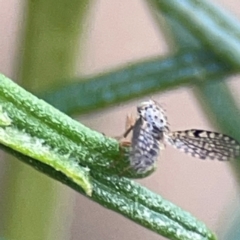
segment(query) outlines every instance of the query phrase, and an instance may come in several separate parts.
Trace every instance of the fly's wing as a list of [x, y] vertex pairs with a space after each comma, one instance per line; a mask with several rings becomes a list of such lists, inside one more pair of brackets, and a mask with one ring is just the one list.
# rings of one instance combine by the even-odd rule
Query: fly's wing
[[158, 141], [155, 139], [153, 137], [147, 130], [146, 125], [145, 123], [141, 122], [140, 118], [139, 120], [137, 120], [135, 125], [133, 129], [132, 144], [132, 152], [131, 154], [133, 158], [137, 158], [141, 157], [146, 158], [152, 158], [158, 155], [159, 147]]
[[[148, 127], [146, 122], [141, 119], [138, 119], [135, 124], [133, 128], [133, 133], [131, 145], [130, 158], [130, 164], [132, 169], [139, 173], [144, 173], [148, 171], [154, 167], [159, 155], [160, 150], [159, 145], [160, 140], [155, 138], [149, 131]], [[161, 139], [162, 141], [163, 137], [163, 135]]]
[[238, 157], [240, 154], [240, 146], [238, 142], [233, 138], [223, 134], [209, 131], [192, 129], [193, 130], [178, 131], [170, 133], [167, 138], [168, 143], [180, 150], [193, 156], [193, 157], [197, 157], [203, 159], [209, 158], [212, 159], [217, 159], [223, 161]]
[[164, 136], [163, 132], [158, 133], [156, 137], [148, 128], [148, 124], [144, 121], [140, 119], [138, 119], [135, 124], [133, 128], [132, 143], [132, 148], [133, 152], [137, 152], [142, 155], [150, 154], [152, 154], [154, 158], [155, 156], [159, 150], [160, 149], [164, 149], [164, 143], [163, 145]]

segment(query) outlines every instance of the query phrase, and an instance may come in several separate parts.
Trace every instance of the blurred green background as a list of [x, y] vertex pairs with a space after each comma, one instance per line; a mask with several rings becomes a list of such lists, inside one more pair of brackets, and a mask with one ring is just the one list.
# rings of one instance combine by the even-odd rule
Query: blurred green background
[[[160, 25], [147, 2], [141, 1], [68, 1], [41, 0], [20, 2], [12, 0], [1, 2], [0, 47], [0, 72], [15, 80], [29, 91], [44, 96], [45, 92], [67, 83], [80, 82], [84, 78], [122, 66], [128, 66], [132, 63], [169, 55], [176, 51], [166, 22], [160, 16]], [[0, 234], [5, 240], [71, 239], [161, 239], [161, 237], [90, 201], [67, 187], [53, 180], [1, 152], [0, 183]], [[220, 239], [240, 239], [240, 230], [236, 227], [238, 223], [239, 195], [239, 184], [235, 172], [231, 164], [194, 159], [168, 147], [163, 153], [159, 162], [157, 171], [149, 177], [139, 182], [190, 212], [217, 233]], [[204, 105], [200, 105], [204, 99], [209, 99], [208, 92], [202, 85], [197, 90], [193, 85], [178, 87], [168, 91], [149, 93], [147, 97], [140, 96], [133, 100], [106, 108], [79, 115], [80, 110], [76, 109], [74, 116], [86, 125], [109, 136], [120, 135], [124, 129], [126, 113], [135, 113], [135, 107], [138, 102], [149, 97], [155, 98], [167, 111], [172, 130], [190, 129], [194, 128], [214, 130], [222, 126]], [[214, 1], [237, 17], [240, 13], [238, 1]], [[228, 78], [228, 85], [233, 96], [238, 102], [240, 87], [237, 74]], [[218, 91], [212, 101], [227, 109], [217, 97]], [[59, 103], [64, 99], [66, 105], [68, 100], [59, 95]], [[199, 80], [205, 78], [200, 71]], [[105, 92], [110, 92], [107, 85]], [[231, 127], [225, 131], [232, 132]], [[231, 119], [235, 116], [227, 115]], [[89, 94], [89, 99], [94, 98]]]

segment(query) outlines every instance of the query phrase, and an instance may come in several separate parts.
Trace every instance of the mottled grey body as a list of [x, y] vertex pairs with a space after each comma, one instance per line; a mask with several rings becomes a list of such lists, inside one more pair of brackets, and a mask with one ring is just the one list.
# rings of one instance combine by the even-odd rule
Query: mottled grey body
[[158, 159], [160, 151], [160, 147], [163, 143], [164, 137], [164, 133], [168, 131], [167, 120], [165, 115], [162, 109], [153, 101], [151, 100], [146, 102], [141, 103], [138, 107], [138, 111], [139, 117], [135, 123], [133, 127], [133, 132], [131, 148], [130, 157], [130, 162], [131, 168], [133, 168], [136, 172], [140, 173], [144, 173], [153, 168], [155, 164]]
[[144, 123], [142, 119], [140, 117], [136, 122], [134, 126], [133, 132], [132, 143], [132, 148], [130, 154], [130, 164], [133, 169], [137, 172], [139, 173], [143, 173], [149, 170], [153, 167], [155, 163], [158, 159], [160, 150], [160, 146], [159, 142], [163, 140], [163, 133], [161, 132], [160, 131], [157, 137], [152, 133], [151, 129], [147, 127], [143, 128]]
[[210, 159], [227, 160], [238, 157], [240, 153], [240, 145], [238, 141], [226, 135], [214, 132], [194, 129], [190, 130], [171, 132], [169, 130], [167, 119], [163, 109], [154, 100], [150, 100], [141, 103], [137, 108], [138, 118], [134, 125], [129, 128], [124, 135], [124, 138], [133, 129], [133, 134], [131, 143], [130, 158], [130, 166], [138, 173], [145, 173], [153, 168], [159, 156], [161, 148], [165, 142], [191, 155], [191, 156], [203, 159], [209, 158]]

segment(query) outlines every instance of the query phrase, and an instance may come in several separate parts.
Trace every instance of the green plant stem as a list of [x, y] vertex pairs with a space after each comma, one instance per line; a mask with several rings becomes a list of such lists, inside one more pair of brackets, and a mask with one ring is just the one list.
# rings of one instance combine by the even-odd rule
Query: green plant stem
[[91, 130], [70, 118], [43, 101], [38, 99], [22, 89], [1, 74], [0, 79], [0, 104], [2, 108], [1, 114], [5, 116], [5, 120], [0, 126], [0, 141], [2, 148], [13, 154], [28, 164], [75, 189], [95, 201], [108, 208], [118, 212], [136, 222], [162, 235], [174, 240], [188, 240], [197, 239], [202, 240], [206, 239], [211, 240], [216, 239], [212, 232], [202, 223], [198, 221], [193, 217], [179, 208], [131, 180], [127, 178], [108, 174], [112, 171], [110, 163], [120, 157], [121, 155], [117, 141], [106, 137], [101, 134]]
[[101, 108], [123, 101], [161, 90], [162, 91], [180, 86], [186, 84], [195, 84], [200, 81], [201, 82], [202, 76], [210, 78], [214, 78], [232, 73], [233, 72], [228, 65], [221, 62], [215, 56], [205, 49], [200, 48], [189, 48], [167, 57], [135, 64], [129, 65], [124, 68], [100, 75], [91, 77], [90, 78], [66, 85], [63, 87], [44, 93], [38, 95], [60, 110], [66, 113], [84, 113]]
[[[227, 85], [223, 82], [218, 80], [218, 81], [198, 85], [195, 92], [201, 105], [207, 116], [212, 123], [219, 128], [224, 132], [232, 136], [240, 141], [240, 122], [239, 109]], [[231, 161], [232, 168], [239, 183], [240, 183], [240, 161]]]
[[20, 54], [20, 69], [19, 79], [25, 87], [33, 92], [48, 88], [49, 84], [59, 84], [72, 79], [75, 69], [75, 63], [79, 53], [80, 36], [83, 29], [85, 18], [90, 4], [90, 0], [72, 0], [70, 5], [67, 0], [48, 0], [50, 1], [40, 0], [34, 1], [28, 0], [26, 6], [27, 16], [22, 44]]
[[[17, 78], [25, 88], [31, 91], [41, 90], [45, 88], [51, 83], [63, 82], [72, 77], [75, 69], [76, 52], [79, 54], [78, 47], [80, 43], [79, 39], [87, 10], [89, 0], [74, 0], [70, 2], [65, 0], [29, 0], [24, 2], [24, 26], [21, 26], [22, 41], [19, 47], [19, 54], [16, 64], [18, 76]], [[6, 160], [6, 175], [3, 205], [4, 209], [1, 212], [4, 219], [3, 233], [7, 239], [30, 240], [55, 239], [64, 239], [65, 227], [59, 228], [54, 220], [57, 214], [61, 214], [61, 209], [56, 208], [56, 199], [59, 194], [59, 186], [40, 174], [37, 174], [24, 165], [10, 159]], [[28, 120], [23, 113], [21, 121]], [[62, 198], [58, 198], [58, 202], [63, 201]], [[64, 225], [64, 220], [63, 223], [58, 222], [58, 224]], [[32, 128], [38, 126], [33, 124]]]
[[240, 65], [240, 26], [237, 20], [232, 17], [230, 17], [222, 10], [216, 6], [204, 0], [201, 1], [197, 0], [181, 0], [183, 1], [174, 0], [170, 1], [166, 0], [155, 0], [150, 1], [157, 6], [163, 14], [165, 14], [174, 18], [179, 22], [190, 32], [198, 39], [200, 40], [202, 44], [212, 50], [215, 54], [228, 63], [236, 70], [238, 70]]

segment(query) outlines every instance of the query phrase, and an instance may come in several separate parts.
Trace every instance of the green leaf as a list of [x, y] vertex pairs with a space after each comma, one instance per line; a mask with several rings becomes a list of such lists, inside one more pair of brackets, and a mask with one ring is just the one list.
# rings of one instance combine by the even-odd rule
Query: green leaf
[[75, 63], [79, 53], [79, 44], [81, 44], [81, 36], [85, 21], [85, 17], [89, 13], [88, 9], [91, 5], [91, 0], [72, 0], [71, 4], [67, 4], [65, 0], [51, 0], [47, 1], [37, 0], [38, 1], [27, 0], [26, 3], [25, 18], [26, 16], [25, 27], [23, 37], [23, 41], [20, 46], [19, 71], [19, 80], [24, 83], [24, 86], [29, 90], [34, 91], [38, 91], [48, 87], [50, 83], [58, 83], [65, 82], [72, 76], [75, 69]]
[[194, 84], [202, 80], [202, 76], [212, 78], [229, 74], [232, 72], [229, 66], [217, 60], [215, 56], [204, 49], [194, 48], [189, 48], [179, 52], [175, 55], [160, 59], [153, 60], [145, 62], [133, 64], [124, 68], [76, 82], [46, 93], [39, 94], [39, 96], [60, 110], [66, 113], [83, 113], [108, 106], [121, 101], [125, 101], [133, 98], [138, 97], [151, 93], [177, 87], [186, 84]]
[[[65, 0], [27, 0], [22, 2], [21, 9], [23, 18], [17, 23], [19, 31], [16, 32], [17, 38], [17, 54], [14, 59], [13, 68], [14, 73], [18, 82], [27, 89], [31, 91], [39, 91], [54, 82], [66, 81], [65, 77], [68, 79], [74, 75], [75, 67], [75, 63], [81, 53], [81, 42], [86, 40], [84, 37], [80, 38], [86, 27], [86, 18], [91, 1], [87, 0], [72, 0], [70, 4]], [[36, 239], [60, 239], [66, 232], [66, 226], [59, 227], [60, 221], [52, 221], [60, 214], [64, 215], [66, 209], [56, 207], [56, 196], [60, 194], [60, 187], [54, 182], [42, 175], [34, 172], [25, 165], [15, 161], [9, 156], [4, 162], [4, 167], [6, 172], [3, 176], [2, 182], [3, 182], [4, 193], [0, 210], [2, 222], [0, 230], [7, 239], [29, 240]], [[62, 198], [58, 198], [58, 203], [67, 201], [66, 197]], [[19, 6], [13, 5], [14, 9]], [[42, 204], [35, 204], [40, 201]]]
[[4, 109], [3, 111], [1, 104], [0, 107], [0, 126], [7, 126], [11, 125], [11, 120], [7, 114], [8, 113], [4, 112]]
[[214, 234], [202, 223], [198, 221], [188, 213], [182, 210], [166, 200], [131, 180], [111, 173], [111, 167], [110, 162], [120, 159], [120, 155], [118, 144], [115, 140], [106, 137], [101, 134], [91, 130], [70, 118], [43, 101], [38, 99], [18, 86], [2, 75], [0, 75], [0, 103], [3, 110], [11, 120], [11, 124], [7, 126], [0, 126], [0, 139], [3, 149], [9, 152], [28, 164], [75, 189], [95, 201], [108, 208], [120, 213], [138, 223], [162, 235], [174, 240], [190, 240], [194, 239], [205, 240], [211, 240], [215, 239]]
[[219, 57], [223, 60], [230, 64], [234, 69], [238, 70], [240, 65], [240, 23], [231, 16], [226, 13], [222, 9], [207, 1], [203, 0], [184, 0], [180, 1], [174, 0], [170, 1], [166, 0], [152, 0], [153, 5], [163, 13], [172, 18], [176, 19], [182, 25], [193, 35], [200, 40], [203, 45], [207, 47]]

